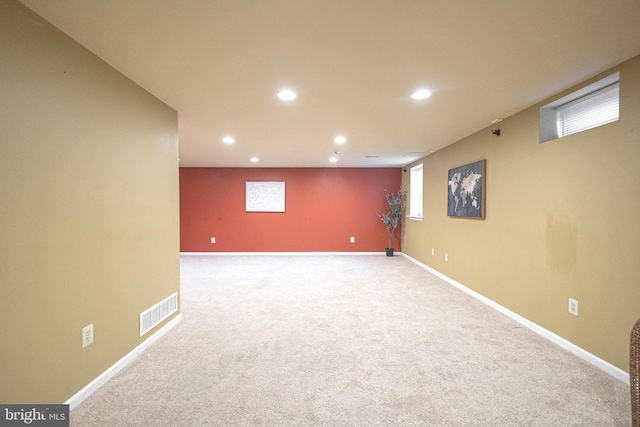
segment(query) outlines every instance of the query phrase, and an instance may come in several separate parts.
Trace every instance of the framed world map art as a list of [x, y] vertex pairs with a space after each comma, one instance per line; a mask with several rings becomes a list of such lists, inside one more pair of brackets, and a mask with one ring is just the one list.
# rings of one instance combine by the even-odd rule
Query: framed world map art
[[485, 159], [465, 165], [448, 170], [448, 192], [447, 215], [453, 217], [483, 219], [485, 218]]

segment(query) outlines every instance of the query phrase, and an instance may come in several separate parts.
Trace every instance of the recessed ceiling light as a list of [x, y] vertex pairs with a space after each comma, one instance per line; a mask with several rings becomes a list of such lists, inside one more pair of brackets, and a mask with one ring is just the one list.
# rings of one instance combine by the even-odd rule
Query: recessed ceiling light
[[428, 90], [426, 89], [420, 89], [413, 93], [411, 96], [413, 99], [420, 100], [428, 98], [433, 94]]
[[236, 140], [232, 137], [230, 136], [226, 136], [222, 138], [222, 141], [226, 144], [233, 144], [235, 141]]
[[346, 142], [347, 140], [347, 138], [343, 136], [338, 136], [334, 138], [334, 142], [340, 144], [342, 144]]
[[252, 157], [250, 160], [250, 161], [255, 163], [259, 162], [260, 159], [257, 157]]
[[338, 161], [337, 157], [332, 157], [328, 160], [332, 163], [334, 163]]
[[290, 101], [296, 99], [297, 95], [295, 92], [289, 89], [284, 89], [277, 93], [278, 98], [285, 101]]

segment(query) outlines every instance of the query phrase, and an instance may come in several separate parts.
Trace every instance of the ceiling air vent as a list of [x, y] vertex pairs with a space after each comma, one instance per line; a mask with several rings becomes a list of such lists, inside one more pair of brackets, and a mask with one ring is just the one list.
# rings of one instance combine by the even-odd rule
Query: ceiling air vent
[[365, 158], [378, 158], [381, 156], [377, 155], [366, 155]]

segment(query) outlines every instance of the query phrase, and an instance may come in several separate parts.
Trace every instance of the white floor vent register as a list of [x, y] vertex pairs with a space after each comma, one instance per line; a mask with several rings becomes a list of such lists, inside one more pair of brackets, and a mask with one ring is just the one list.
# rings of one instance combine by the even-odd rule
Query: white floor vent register
[[171, 315], [177, 311], [177, 292], [141, 313], [140, 314], [140, 337], [141, 337]]

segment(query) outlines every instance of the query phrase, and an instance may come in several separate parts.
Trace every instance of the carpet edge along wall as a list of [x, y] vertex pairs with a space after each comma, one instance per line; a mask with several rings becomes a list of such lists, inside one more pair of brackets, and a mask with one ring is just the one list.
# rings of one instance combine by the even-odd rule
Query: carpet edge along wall
[[[387, 206], [384, 191], [397, 191], [400, 187], [402, 170], [397, 168], [180, 168], [180, 218], [181, 252], [272, 252], [291, 251], [295, 252], [326, 251], [381, 252], [388, 246], [386, 229], [377, 215]], [[285, 183], [285, 212], [245, 212], [246, 181], [277, 181]], [[400, 226], [392, 245], [396, 251], [400, 250]]]

